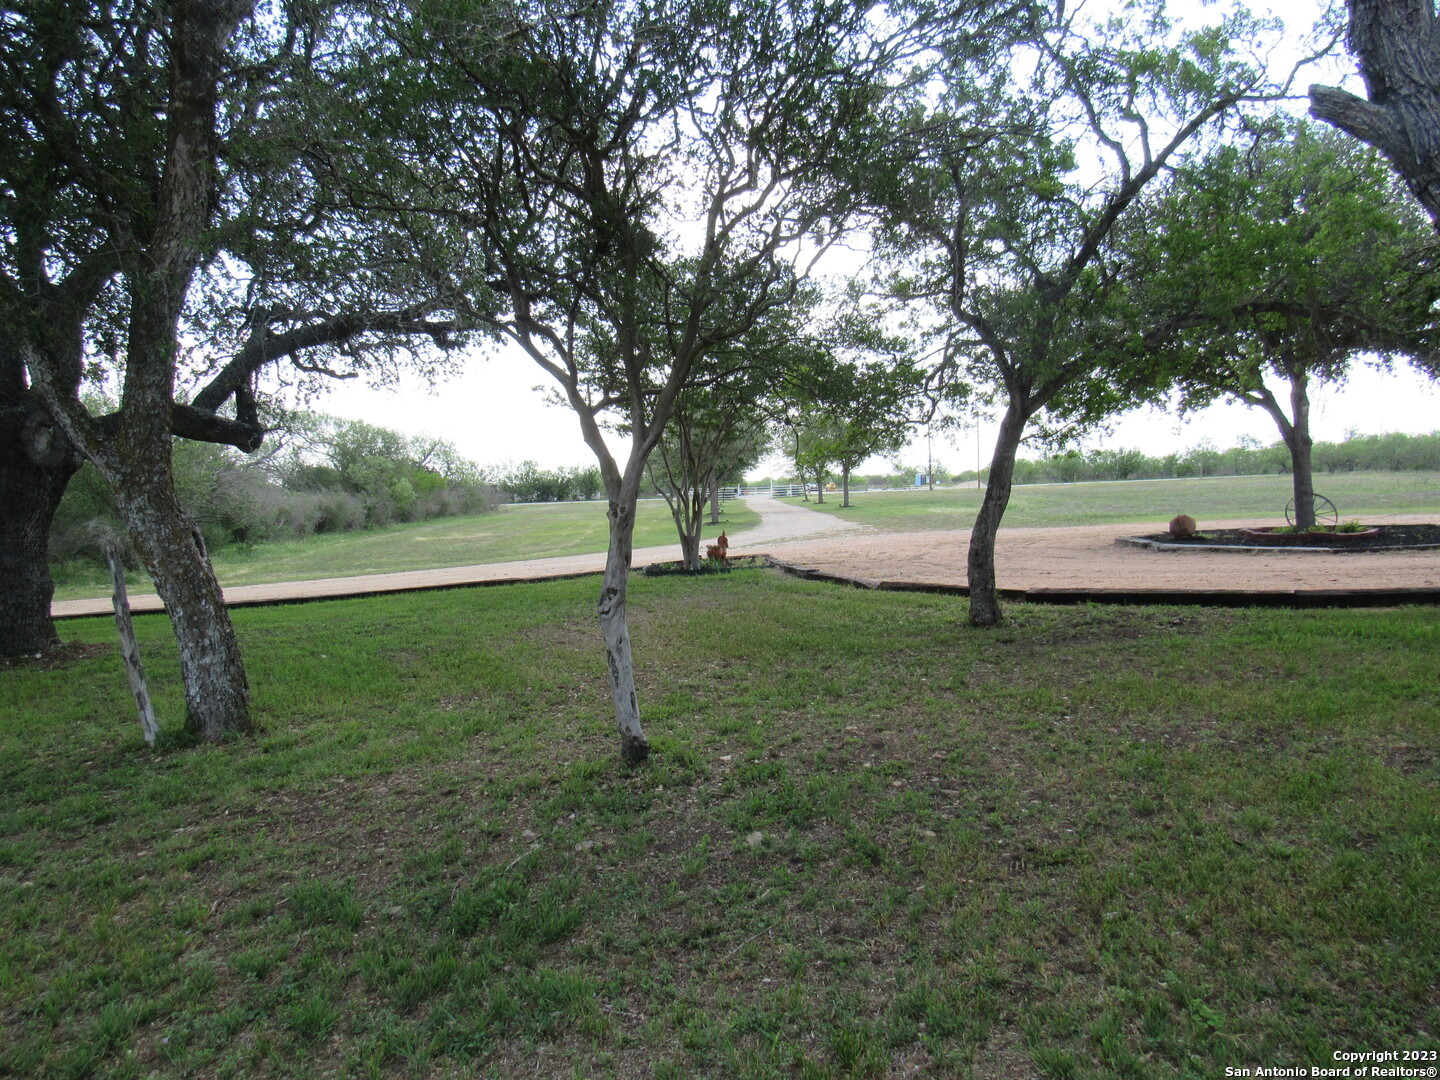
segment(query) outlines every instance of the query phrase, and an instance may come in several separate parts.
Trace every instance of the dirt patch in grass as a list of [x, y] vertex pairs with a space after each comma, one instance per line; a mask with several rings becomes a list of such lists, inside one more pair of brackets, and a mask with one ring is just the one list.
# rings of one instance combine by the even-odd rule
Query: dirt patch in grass
[[0, 657], [0, 672], [28, 668], [39, 670], [53, 670], [66, 668], [83, 661], [116, 653], [115, 644], [88, 644], [76, 641], [59, 644], [43, 652], [16, 657]]

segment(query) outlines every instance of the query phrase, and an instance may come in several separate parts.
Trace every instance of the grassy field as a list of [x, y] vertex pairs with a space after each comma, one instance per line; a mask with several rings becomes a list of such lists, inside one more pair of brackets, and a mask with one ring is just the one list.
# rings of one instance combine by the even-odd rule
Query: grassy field
[[[1153, 522], [1162, 524], [1179, 513], [1189, 513], [1204, 527], [1207, 520], [1248, 519], [1258, 524], [1282, 522], [1284, 509], [1292, 496], [1289, 476], [1253, 476], [1225, 478], [1016, 486], [1004, 517], [1004, 527], [1042, 527]], [[969, 528], [978, 509], [982, 493], [972, 487], [852, 494], [853, 507], [840, 510], [838, 494], [827, 493], [825, 504], [803, 504], [852, 520], [891, 531]], [[1325, 474], [1316, 478], [1316, 490], [1334, 501], [1343, 521], [1358, 518], [1381, 521], [1387, 513], [1434, 513], [1440, 521], [1440, 473], [1386, 473]]]
[[[1228, 1068], [1333, 1066], [1332, 1051], [1440, 1049], [1440, 729], [1440, 621], [1434, 611], [1270, 611], [1012, 606], [1006, 628], [972, 632], [953, 598], [840, 590], [756, 570], [698, 579], [636, 579], [630, 605], [653, 763], [632, 773], [617, 763], [589, 580], [235, 611], [265, 733], [231, 746], [143, 748], [107, 619], [63, 623], [77, 658], [66, 666], [19, 665], [0, 675], [0, 1077], [735, 1077], [1217, 1078]], [[177, 667], [163, 618], [136, 620], [162, 713], [175, 726]]]
[[[221, 585], [242, 585], [545, 558], [605, 551], [608, 543], [608, 527], [604, 502], [508, 505], [483, 515], [404, 524], [380, 529], [314, 536], [298, 541], [226, 549], [213, 553], [213, 563]], [[634, 543], [636, 548], [678, 543], [675, 525], [664, 500], [646, 500], [639, 503]], [[67, 576], [56, 587], [57, 600], [109, 594], [109, 577], [98, 568]], [[707, 527], [707, 538], [724, 528], [732, 532], [755, 526], [760, 518], [741, 503], [726, 503], [720, 526]], [[130, 575], [132, 587], [150, 590], [148, 577], [141, 572]]]

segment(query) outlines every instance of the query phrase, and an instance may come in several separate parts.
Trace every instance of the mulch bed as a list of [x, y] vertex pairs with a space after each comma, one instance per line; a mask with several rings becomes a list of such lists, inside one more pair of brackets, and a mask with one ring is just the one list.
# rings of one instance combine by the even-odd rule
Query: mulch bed
[[697, 570], [687, 569], [680, 561], [650, 564], [645, 566], [641, 572], [646, 576], [693, 575], [701, 575], [713, 573], [726, 573], [733, 569], [762, 567], [767, 565], [765, 555], [746, 555], [732, 557], [724, 561], [706, 560], [703, 566]]
[[1401, 525], [1401, 524], [1373, 526], [1379, 531], [1375, 537], [1350, 539], [1340, 538], [1330, 545], [1321, 537], [1308, 536], [1302, 540], [1291, 537], [1270, 541], [1252, 538], [1241, 534], [1246, 530], [1232, 529], [1204, 530], [1191, 539], [1178, 539], [1165, 532], [1145, 535], [1144, 539], [1181, 546], [1230, 546], [1250, 548], [1273, 548], [1301, 546], [1312, 548], [1322, 547], [1336, 551], [1369, 551], [1440, 546], [1440, 525], [1432, 524]]

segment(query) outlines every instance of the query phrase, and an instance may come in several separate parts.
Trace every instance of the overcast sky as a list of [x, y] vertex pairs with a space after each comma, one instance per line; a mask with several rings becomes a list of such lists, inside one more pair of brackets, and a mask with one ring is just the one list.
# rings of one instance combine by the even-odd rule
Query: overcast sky
[[[594, 458], [580, 436], [578, 421], [568, 409], [545, 405], [533, 389], [545, 375], [523, 356], [507, 356], [470, 363], [462, 376], [432, 389], [414, 382], [393, 391], [346, 383], [316, 403], [315, 408], [416, 434], [436, 435], [453, 442], [464, 456], [486, 466], [532, 459], [546, 468], [591, 464]], [[1440, 397], [1433, 383], [1404, 369], [1389, 373], [1358, 369], [1345, 388], [1321, 388], [1312, 393], [1312, 431], [1317, 440], [1338, 441], [1351, 429], [1366, 434], [1395, 432], [1424, 433], [1436, 430]], [[1280, 439], [1273, 422], [1262, 410], [1221, 404], [1185, 419], [1148, 409], [1117, 417], [1112, 434], [1097, 434], [1084, 442], [1085, 447], [1138, 448], [1155, 457], [1188, 449], [1206, 440], [1222, 450], [1249, 436], [1267, 445]], [[959, 434], [934, 436], [935, 459], [953, 472], [975, 467], [976, 435], [971, 427]], [[926, 446], [923, 432], [901, 456], [904, 465], [913, 466], [925, 462]], [[980, 432], [981, 453], [987, 463], [996, 435], [996, 424], [984, 420]], [[752, 475], [767, 476], [772, 466], [763, 463]], [[880, 471], [887, 466], [876, 460], [865, 471]], [[1026, 456], [1040, 456], [1039, 448], [1026, 451]], [[784, 465], [774, 465], [777, 477]]]
[[[440, 436], [454, 443], [463, 455], [485, 466], [532, 459], [545, 468], [593, 463], [593, 457], [580, 436], [578, 421], [568, 409], [545, 405], [534, 387], [545, 383], [548, 377], [516, 348], [505, 353], [474, 353], [460, 376], [432, 388], [410, 379], [393, 389], [374, 389], [355, 382], [341, 384], [312, 405], [318, 410], [379, 424], [409, 433]], [[1340, 388], [1320, 388], [1312, 393], [1313, 433], [1318, 440], [1338, 440], [1351, 430], [1366, 433], [1435, 431], [1437, 392], [1430, 382], [1404, 370], [1384, 374], [1357, 368], [1348, 385]], [[1084, 445], [1139, 449], [1156, 456], [1188, 449], [1206, 440], [1222, 450], [1249, 436], [1267, 445], [1279, 439], [1272, 420], [1262, 412], [1236, 405], [1219, 405], [1184, 420], [1148, 410], [1119, 417], [1111, 434], [1092, 437]], [[975, 467], [977, 439], [974, 427], [956, 436], [935, 436], [935, 458], [953, 471]], [[1297, 37], [1311, 26], [1317, 6], [1309, 0], [1289, 0], [1282, 15]], [[1301, 92], [1311, 80], [1352, 84], [1354, 66], [1348, 59], [1301, 81]], [[927, 444], [922, 433], [900, 457], [907, 466], [924, 462]], [[995, 424], [981, 422], [978, 441], [980, 456], [987, 461], [995, 438]], [[1191, 0], [1172, 4], [1172, 10], [1215, 7]], [[772, 470], [767, 462], [754, 472], [758, 477]], [[873, 471], [886, 467], [876, 460], [867, 467]]]

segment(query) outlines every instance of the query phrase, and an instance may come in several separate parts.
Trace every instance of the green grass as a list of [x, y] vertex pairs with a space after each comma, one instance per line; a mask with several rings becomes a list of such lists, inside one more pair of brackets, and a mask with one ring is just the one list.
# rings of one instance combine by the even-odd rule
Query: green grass
[[[1284, 508], [1293, 496], [1289, 476], [1253, 476], [1200, 479], [1016, 486], [1003, 519], [1003, 527], [1046, 527], [1154, 522], [1162, 524], [1179, 513], [1189, 513], [1204, 527], [1207, 520], [1252, 519], [1258, 524], [1283, 521]], [[970, 528], [983, 495], [973, 487], [851, 494], [853, 507], [841, 510], [837, 493], [827, 493], [825, 504], [801, 504], [893, 532]], [[1315, 478], [1316, 489], [1334, 502], [1343, 520], [1359, 517], [1383, 521], [1386, 513], [1435, 513], [1440, 520], [1440, 473], [1384, 473], [1325, 474]]]
[[[508, 505], [483, 515], [435, 520], [346, 533], [313, 536], [301, 540], [228, 548], [211, 553], [220, 584], [228, 586], [415, 570], [603, 552], [608, 545], [608, 526], [604, 502]], [[644, 500], [638, 505], [634, 544], [638, 548], [678, 543], [674, 522], [663, 500]], [[109, 577], [97, 567], [70, 568], [56, 589], [57, 600], [108, 594]], [[714, 536], [722, 528], [735, 532], [755, 526], [760, 518], [744, 504], [726, 502], [720, 526], [707, 526], [706, 536]], [[130, 575], [131, 586], [148, 590], [151, 586], [143, 572]]]
[[[146, 751], [114, 651], [0, 672], [0, 1076], [33, 1077], [977, 1077], [1220, 1077], [1227, 1067], [1330, 1065], [1334, 1049], [1437, 1049], [1440, 912], [1440, 617], [1431, 609], [1318, 612], [1011, 606], [1005, 628], [971, 631], [955, 598], [842, 590], [752, 570], [696, 579], [635, 579], [630, 607], [653, 763], [632, 773], [617, 764], [590, 580], [235, 611], [264, 734], [229, 746], [188, 748], [177, 735], [177, 664], [163, 618], [136, 619], [168, 744]], [[114, 628], [99, 618], [63, 624], [78, 642], [108, 643]]]

